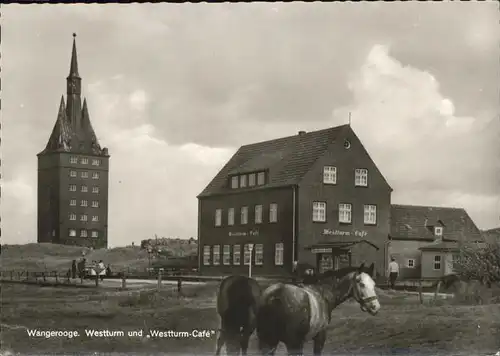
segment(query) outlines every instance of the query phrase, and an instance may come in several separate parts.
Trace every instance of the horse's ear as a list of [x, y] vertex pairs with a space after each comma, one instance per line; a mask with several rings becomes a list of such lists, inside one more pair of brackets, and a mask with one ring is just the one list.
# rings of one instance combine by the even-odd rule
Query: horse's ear
[[365, 265], [364, 261], [359, 267], [358, 269], [358, 273], [360, 273], [364, 272]]
[[373, 261], [368, 269], [368, 273], [372, 278], [374, 275], [374, 269], [375, 265]]

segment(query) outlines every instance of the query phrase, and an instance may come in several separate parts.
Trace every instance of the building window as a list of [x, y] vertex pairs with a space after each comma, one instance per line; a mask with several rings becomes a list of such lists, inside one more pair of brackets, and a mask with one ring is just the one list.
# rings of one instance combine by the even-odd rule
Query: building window
[[72, 206], [76, 206], [76, 199], [71, 199], [70, 202], [70, 204], [68, 205]]
[[234, 208], [229, 208], [228, 211], [228, 224], [229, 226], [233, 226], [234, 225], [234, 221], [235, 213]]
[[92, 201], [92, 207], [94, 208], [98, 208], [99, 206], [99, 201]]
[[87, 207], [88, 205], [88, 201], [86, 200], [81, 200], [81, 202], [80, 206], [83, 207]]
[[98, 236], [98, 231], [92, 231], [91, 234], [92, 238], [97, 238]]
[[213, 265], [219, 265], [220, 263], [220, 245], [214, 245], [213, 248]]
[[256, 205], [255, 208], [255, 223], [258, 224], [262, 223], [262, 218], [263, 206], [261, 205]]
[[69, 229], [69, 237], [76, 237], [76, 230], [74, 229]]
[[92, 193], [98, 194], [99, 192], [99, 187], [97, 186], [93, 186], [92, 189]]
[[341, 203], [343, 204], [339, 204], [339, 222], [342, 223], [351, 223], [352, 221], [352, 205], [350, 204]]
[[272, 203], [270, 204], [269, 217], [269, 221], [270, 223], [274, 223], [278, 221], [278, 206], [276, 203]]
[[101, 160], [97, 159], [93, 159], [92, 161], [92, 165], [95, 166], [100, 166], [101, 164]]
[[414, 268], [415, 266], [415, 260], [413, 259], [408, 259], [407, 262], [407, 267], [410, 268]]
[[76, 214], [74, 213], [70, 213], [69, 216], [69, 220], [74, 220], [72, 221], [76, 220]]
[[248, 186], [251, 187], [255, 186], [256, 184], [256, 174], [254, 173], [252, 173], [248, 175]]
[[441, 227], [434, 227], [434, 235], [437, 236], [442, 236], [443, 234], [443, 228]]
[[233, 248], [233, 264], [236, 265], [240, 265], [241, 263], [241, 246], [239, 245], [234, 245]]
[[245, 175], [241, 175], [240, 178], [240, 188], [243, 188], [247, 186], [247, 176]]
[[223, 248], [223, 264], [225, 265], [229, 265], [230, 263], [230, 245], [224, 245]]
[[231, 179], [231, 188], [233, 189], [237, 189], [238, 187], [238, 176], [233, 176]]
[[77, 177], [77, 172], [73, 170], [70, 170], [70, 177]]
[[323, 172], [323, 183], [326, 184], [336, 184], [337, 182], [337, 168], [333, 166], [325, 166]]
[[252, 254], [249, 248], [249, 244], [245, 244], [244, 247], [244, 265], [250, 265], [251, 258], [251, 254]]
[[88, 216], [86, 214], [82, 214], [80, 217], [80, 221], [85, 222], [88, 220]]
[[257, 175], [257, 185], [264, 185], [265, 183], [265, 172], [259, 172]]
[[76, 185], [72, 184], [70, 185], [69, 186], [69, 191], [75, 192], [76, 190]]
[[81, 178], [86, 178], [84, 179], [88, 178], [88, 172], [84, 171], [82, 172], [81, 173]]
[[81, 192], [88, 192], [88, 187], [86, 185], [82, 185], [81, 188]]
[[326, 222], [326, 203], [324, 202], [313, 202], [313, 206], [312, 217], [313, 222]]
[[375, 225], [377, 222], [377, 209], [376, 205], [364, 205], [364, 224], [369, 225]]
[[87, 230], [85, 229], [81, 229], [80, 232], [80, 237], [85, 237], [89, 236], [87, 234]]
[[77, 164], [78, 162], [78, 158], [74, 156], [71, 156], [70, 159], [70, 163], [73, 164]]
[[99, 220], [99, 216], [92, 216], [92, 222], [98, 222]]
[[434, 255], [434, 267], [433, 265], [434, 270], [440, 270], [441, 268], [441, 257], [440, 255], [436, 255], [435, 257]]
[[366, 169], [355, 169], [355, 186], [361, 186], [366, 187], [368, 184], [368, 170]]
[[210, 265], [210, 250], [211, 250], [210, 246], [206, 245], [205, 245], [203, 249], [203, 264], [206, 265]]
[[248, 222], [248, 207], [241, 207], [241, 213], [240, 220], [241, 224], [247, 224]]
[[89, 161], [88, 158], [81, 158], [81, 159], [80, 163], [83, 164], [88, 164]]
[[284, 257], [284, 247], [283, 243], [276, 243], [275, 246], [275, 265], [283, 265]]
[[222, 224], [222, 209], [216, 209], [215, 212], [215, 226], [221, 226]]
[[256, 244], [255, 247], [255, 265], [263, 265], [263, 260], [264, 256], [263, 251], [263, 244]]
[[99, 172], [93, 172], [92, 175], [92, 179], [99, 179], [100, 175]]

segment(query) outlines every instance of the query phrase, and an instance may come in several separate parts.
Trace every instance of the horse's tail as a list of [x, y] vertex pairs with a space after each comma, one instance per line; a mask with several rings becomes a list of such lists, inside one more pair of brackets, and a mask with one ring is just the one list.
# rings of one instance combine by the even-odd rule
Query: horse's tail
[[257, 311], [257, 334], [259, 342], [259, 348], [263, 354], [268, 354], [274, 351], [280, 339], [280, 331], [285, 331], [285, 317], [283, 313], [283, 306], [282, 301], [279, 296], [273, 295], [261, 303]]

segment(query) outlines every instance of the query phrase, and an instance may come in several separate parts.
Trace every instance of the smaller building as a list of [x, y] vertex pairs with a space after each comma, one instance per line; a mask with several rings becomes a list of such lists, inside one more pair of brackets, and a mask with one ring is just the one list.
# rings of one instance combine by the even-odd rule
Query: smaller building
[[401, 205], [391, 205], [391, 229], [389, 245], [389, 254], [396, 259], [400, 267], [400, 279], [406, 279], [437, 278], [452, 273], [452, 258], [458, 251], [459, 242], [472, 242], [481, 240], [481, 232], [464, 209], [460, 208]]

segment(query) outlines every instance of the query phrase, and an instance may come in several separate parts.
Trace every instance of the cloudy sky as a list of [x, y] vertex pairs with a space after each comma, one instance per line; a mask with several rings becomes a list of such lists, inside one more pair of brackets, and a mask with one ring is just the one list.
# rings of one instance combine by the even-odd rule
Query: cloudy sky
[[123, 245], [152, 235], [182, 237], [197, 236], [197, 195], [239, 145], [346, 123], [351, 111], [353, 127], [394, 189], [393, 203], [464, 207], [481, 229], [500, 226], [499, 86], [499, 55], [498, 6], [494, 3], [311, 3], [74, 5], [2, 5], [2, 164], [3, 168], [2, 235], [4, 243], [36, 242], [36, 155], [45, 145], [54, 124], [69, 68], [72, 34], [76, 31], [80, 73], [93, 124], [102, 146], [108, 146], [111, 154], [109, 230], [111, 246]]

